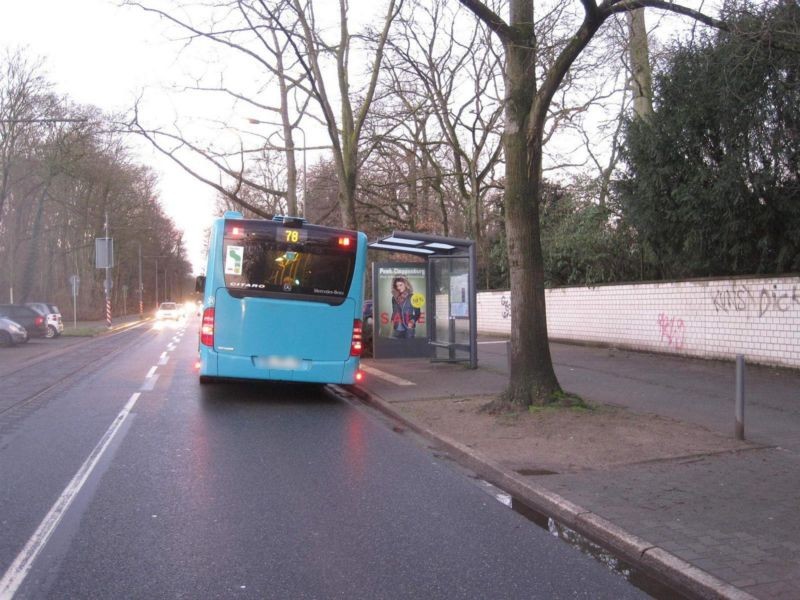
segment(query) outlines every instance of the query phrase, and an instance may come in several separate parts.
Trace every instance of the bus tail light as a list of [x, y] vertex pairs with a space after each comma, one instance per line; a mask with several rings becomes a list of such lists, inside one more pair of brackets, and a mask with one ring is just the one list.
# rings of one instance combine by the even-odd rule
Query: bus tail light
[[360, 370], [358, 370], [355, 375], [355, 379], [356, 383], [359, 383], [363, 382], [364, 378], [364, 372]]
[[202, 320], [200, 341], [204, 346], [213, 347], [214, 343], [214, 332], [215, 308], [206, 308], [203, 313]]
[[353, 330], [351, 344], [350, 356], [357, 357], [361, 356], [363, 347], [362, 326], [362, 321], [359, 319], [355, 319], [353, 323]]

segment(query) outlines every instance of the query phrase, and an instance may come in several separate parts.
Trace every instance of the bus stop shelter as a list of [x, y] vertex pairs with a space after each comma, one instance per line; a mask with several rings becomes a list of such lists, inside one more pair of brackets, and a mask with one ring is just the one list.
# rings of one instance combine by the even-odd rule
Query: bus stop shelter
[[470, 368], [477, 368], [477, 317], [476, 294], [477, 263], [475, 241], [416, 233], [395, 231], [390, 235], [369, 244], [371, 249], [407, 254], [425, 258], [428, 276], [426, 285], [427, 335], [431, 360], [437, 362], [466, 362]]

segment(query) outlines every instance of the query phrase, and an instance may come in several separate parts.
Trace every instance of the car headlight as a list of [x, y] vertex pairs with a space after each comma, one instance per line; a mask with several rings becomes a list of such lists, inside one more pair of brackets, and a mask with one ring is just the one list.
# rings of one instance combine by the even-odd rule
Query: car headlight
[[23, 327], [16, 324], [10, 324], [10, 328], [12, 332], [17, 333], [23, 333], [26, 331]]

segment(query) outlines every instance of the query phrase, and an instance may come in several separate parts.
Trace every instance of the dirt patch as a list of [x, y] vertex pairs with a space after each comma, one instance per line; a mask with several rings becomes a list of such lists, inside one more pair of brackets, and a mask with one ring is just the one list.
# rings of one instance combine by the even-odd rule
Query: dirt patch
[[588, 409], [568, 408], [543, 409], [513, 414], [493, 415], [480, 412], [480, 408], [490, 401], [490, 397], [415, 400], [390, 403], [392, 408], [413, 422], [458, 441], [485, 456], [521, 474], [538, 475], [614, 468], [623, 465], [648, 461], [673, 459], [749, 448], [749, 444], [725, 437], [702, 427], [655, 415], [635, 413], [623, 408], [606, 406], [593, 406]]

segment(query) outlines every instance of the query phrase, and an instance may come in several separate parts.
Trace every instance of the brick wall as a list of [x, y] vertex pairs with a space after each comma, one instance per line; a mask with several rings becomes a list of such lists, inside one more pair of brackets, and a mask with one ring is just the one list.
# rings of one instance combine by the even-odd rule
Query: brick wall
[[[551, 339], [598, 343], [633, 349], [663, 352], [699, 357], [729, 359], [743, 353], [748, 361], [764, 364], [800, 368], [800, 277], [781, 277], [682, 281], [674, 282], [559, 288], [546, 291], [548, 330]], [[478, 329], [480, 333], [510, 334], [510, 292], [498, 291], [478, 293]]]

